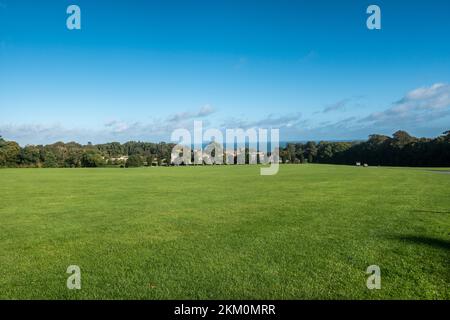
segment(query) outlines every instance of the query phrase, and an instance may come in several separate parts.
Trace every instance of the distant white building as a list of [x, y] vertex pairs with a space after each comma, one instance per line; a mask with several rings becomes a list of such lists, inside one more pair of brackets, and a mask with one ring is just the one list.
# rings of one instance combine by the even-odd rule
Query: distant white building
[[127, 161], [129, 157], [127, 156], [122, 156], [115, 158], [111, 158], [112, 161]]

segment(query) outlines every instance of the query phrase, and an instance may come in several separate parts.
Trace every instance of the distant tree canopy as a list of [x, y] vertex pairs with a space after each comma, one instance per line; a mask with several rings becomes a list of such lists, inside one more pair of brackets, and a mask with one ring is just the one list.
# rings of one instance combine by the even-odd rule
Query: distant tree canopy
[[[341, 142], [333, 142], [323, 141], [317, 142], [311, 141], [304, 143], [288, 143], [284, 148], [280, 149], [280, 158], [285, 163], [307, 163], [353, 164], [357, 162], [366, 163], [370, 165], [407, 166], [450, 166], [450, 131], [446, 131], [440, 136], [434, 139], [413, 137], [404, 131], [396, 131], [392, 137], [376, 134], [370, 135], [367, 141]], [[91, 144], [83, 145], [73, 142], [66, 143], [60, 142], [48, 145], [28, 145], [22, 148], [15, 142], [7, 141], [0, 137], [0, 167], [97, 167], [107, 165], [124, 165], [131, 167], [156, 164], [160, 165], [167, 164], [167, 159], [171, 159], [171, 152], [174, 145], [165, 142], [153, 143], [129, 141], [123, 144], [116, 142], [95, 145]]]
[[15, 142], [10, 141], [6, 141], [0, 137], [0, 166], [15, 166], [16, 164], [21, 151], [20, 146]]
[[[163, 159], [170, 159], [170, 155], [174, 144], [137, 142], [132, 141], [122, 144], [117, 142], [95, 145], [91, 144], [83, 145], [73, 142], [66, 143], [60, 142], [48, 145], [28, 145], [22, 148], [15, 142], [4, 140], [0, 135], [0, 167], [58, 167], [62, 168], [91, 167], [99, 167], [107, 165], [125, 164], [125, 160], [119, 160], [120, 157], [130, 157], [134, 155], [139, 155], [141, 159], [154, 159], [156, 163], [161, 164]], [[140, 161], [138, 166], [142, 166], [144, 162]]]
[[446, 131], [440, 136], [434, 139], [413, 137], [404, 131], [396, 131], [392, 137], [376, 134], [370, 135], [368, 140], [364, 142], [330, 142], [322, 141], [317, 144], [313, 142], [289, 144], [281, 151], [280, 155], [283, 161], [291, 163], [296, 162], [307, 162], [338, 164], [354, 164], [357, 162], [366, 163], [370, 165], [409, 166], [450, 166], [450, 131]]

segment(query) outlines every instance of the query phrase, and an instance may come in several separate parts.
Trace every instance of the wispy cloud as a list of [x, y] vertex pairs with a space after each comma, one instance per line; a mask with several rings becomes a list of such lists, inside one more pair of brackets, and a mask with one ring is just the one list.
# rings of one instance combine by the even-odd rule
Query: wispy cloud
[[138, 126], [140, 124], [137, 122], [130, 124], [123, 121], [113, 120], [106, 123], [105, 122], [105, 127], [110, 129], [113, 133], [122, 133], [127, 131], [131, 129], [130, 128]]
[[174, 114], [170, 116], [167, 120], [170, 122], [179, 122], [191, 119], [198, 118], [202, 118], [210, 115], [216, 112], [216, 111], [213, 107], [209, 105], [206, 105], [202, 107], [202, 108], [195, 112], [190, 112], [188, 111]]
[[[360, 95], [361, 96], [356, 96], [339, 100], [339, 101], [333, 103], [325, 106], [322, 111], [322, 113], [339, 112], [347, 111], [348, 109], [357, 107], [361, 106], [361, 99], [365, 97]], [[319, 113], [321, 112], [316, 112]]]
[[[368, 115], [360, 117], [352, 116], [345, 118], [341, 120], [324, 122], [320, 123], [316, 126], [309, 127], [307, 130], [298, 130], [296, 134], [316, 139], [320, 137], [350, 139], [356, 137], [363, 138], [372, 133], [378, 133], [391, 134], [400, 129], [404, 129], [419, 134], [423, 134], [429, 136], [440, 134], [443, 130], [447, 129], [441, 120], [450, 116], [450, 85], [446, 84], [438, 83], [427, 87], [423, 87], [412, 90], [406, 94], [400, 99], [392, 103], [391, 107], [379, 112], [374, 112]], [[333, 111], [342, 111], [349, 105], [349, 101], [358, 100], [360, 97], [340, 101], [335, 104], [327, 106], [322, 112], [325, 113]], [[361, 106], [360, 101], [354, 105]]]
[[[320, 139], [346, 139], [365, 138], [370, 134], [376, 133], [391, 134], [398, 130], [403, 129], [417, 135], [430, 136], [438, 135], [444, 131], [449, 129], [446, 121], [450, 116], [450, 85], [446, 84], [438, 83], [427, 87], [423, 87], [412, 90], [396, 101], [392, 103], [390, 107], [382, 111], [369, 114], [365, 116], [361, 116], [351, 115], [342, 119], [317, 122], [316, 119], [305, 119], [303, 124], [287, 128], [282, 132], [290, 139], [304, 140], [311, 139], [315, 140]], [[315, 113], [326, 113], [336, 111], [343, 111], [347, 108], [358, 106], [362, 106], [360, 96], [339, 101], [334, 104], [326, 106], [321, 112]], [[359, 107], [359, 111], [364, 109]]]
[[116, 141], [123, 142], [131, 140], [162, 141], [168, 141], [172, 132], [176, 129], [181, 128], [191, 128], [193, 119], [201, 118], [205, 126], [210, 125], [207, 117], [215, 112], [211, 106], [207, 105], [194, 112], [183, 112], [172, 115], [165, 119], [153, 118], [143, 121], [135, 121], [129, 122], [118, 119], [110, 120], [104, 123], [103, 127], [95, 128], [68, 128], [60, 124], [0, 124], [0, 134], [7, 139], [17, 141], [22, 145], [29, 144], [46, 144], [58, 141], [78, 141], [82, 143], [89, 141], [96, 143], [111, 141]]
[[[216, 118], [215, 123], [208, 117], [217, 111], [208, 104], [195, 111], [188, 111], [176, 113], [165, 118], [152, 118], [145, 120], [127, 122], [120, 119], [113, 119], [104, 123], [103, 127], [93, 129], [73, 128], [67, 128], [59, 124], [46, 125], [40, 124], [0, 124], [0, 134], [7, 139], [18, 141], [22, 145], [30, 143], [37, 144], [44, 144], [59, 141], [78, 141], [82, 143], [89, 141], [96, 143], [111, 141], [125, 142], [131, 140], [158, 141], [168, 141], [172, 132], [176, 129], [181, 128], [192, 129], [194, 119], [201, 119], [205, 129], [213, 126], [219, 129], [232, 128], [279, 128], [282, 139], [290, 140], [345, 139], [364, 138], [373, 133], [391, 134], [400, 129], [404, 129], [413, 133], [429, 136], [436, 135], [449, 129], [446, 120], [450, 115], [450, 85], [438, 83], [431, 86], [414, 89], [383, 111], [374, 113], [364, 116], [349, 115], [338, 120], [328, 119], [324, 122], [320, 117], [304, 118], [301, 113], [273, 114], [253, 118], [235, 117], [222, 120]], [[321, 112], [341, 111], [348, 104], [348, 100], [352, 101], [356, 98], [349, 98], [328, 106]]]
[[295, 126], [299, 124], [302, 118], [301, 113], [293, 113], [295, 114], [278, 115], [270, 114], [267, 116], [256, 120], [252, 120], [232, 118], [228, 119], [222, 123], [222, 127], [229, 128], [240, 128], [244, 129], [253, 128], [276, 128], [291, 127]]
[[75, 141], [82, 143], [86, 143], [91, 140], [94, 143], [99, 143], [115, 141], [123, 142], [131, 140], [160, 141], [168, 141], [170, 134], [176, 126], [160, 120], [153, 119], [145, 123], [139, 122], [127, 123], [119, 120], [115, 120], [105, 123], [103, 127], [95, 128], [78, 128], [80, 127], [71, 128], [58, 124], [14, 124], [0, 125], [0, 135], [6, 139], [17, 141], [20, 145], [33, 144], [47, 144], [62, 141], [66, 142]]
[[9, 140], [13, 140], [18, 142], [22, 145], [31, 144], [45, 144], [60, 141], [69, 141], [80, 140], [87, 141], [100, 134], [100, 132], [92, 132], [88, 130], [80, 129], [70, 129], [56, 123], [47, 125], [32, 123], [30, 124], [8, 124], [0, 125], [0, 135]]
[[328, 105], [323, 109], [323, 113], [328, 113], [334, 111], [343, 111], [351, 100], [349, 99], [344, 99], [335, 103]]
[[444, 110], [450, 106], [450, 85], [446, 84], [438, 83], [428, 87], [423, 87], [415, 89], [409, 92], [389, 108], [381, 112], [375, 112], [360, 120], [362, 122], [373, 122], [377, 123], [394, 122], [406, 122], [404, 121], [415, 122], [428, 121], [436, 119], [448, 113]]

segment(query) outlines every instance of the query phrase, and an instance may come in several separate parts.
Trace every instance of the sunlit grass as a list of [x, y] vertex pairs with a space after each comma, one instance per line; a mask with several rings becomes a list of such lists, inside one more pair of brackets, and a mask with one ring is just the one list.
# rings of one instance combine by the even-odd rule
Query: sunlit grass
[[[363, 299], [407, 298], [450, 299], [450, 175], [427, 170], [317, 165], [284, 165], [277, 176], [260, 176], [258, 166], [234, 166], [120, 169], [0, 169], [0, 298], [82, 299], [87, 298], [128, 299], [177, 299], [181, 298], [222, 299], [261, 299], [265, 298], [296, 299], [338, 298]], [[81, 266], [83, 288], [77, 292], [66, 289], [66, 268], [72, 264]], [[365, 269], [372, 264], [380, 265], [382, 276], [382, 290], [367, 290]]]

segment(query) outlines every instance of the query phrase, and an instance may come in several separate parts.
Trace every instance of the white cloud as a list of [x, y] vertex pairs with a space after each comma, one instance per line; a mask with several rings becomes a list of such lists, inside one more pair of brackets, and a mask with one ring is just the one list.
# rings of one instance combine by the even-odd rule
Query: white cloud
[[[410, 91], [384, 111], [373, 113], [363, 117], [349, 115], [345, 118], [334, 120], [328, 119], [324, 123], [323, 119], [304, 119], [300, 113], [280, 114], [271, 114], [254, 119], [238, 118], [230, 118], [217, 125], [218, 129], [233, 128], [279, 128], [282, 139], [294, 140], [319, 139], [345, 139], [364, 138], [373, 133], [391, 134], [400, 129], [409, 131], [413, 134], [422, 134], [428, 136], [435, 136], [448, 129], [448, 117], [450, 117], [450, 85], [438, 83], [428, 87], [423, 87]], [[216, 112], [210, 105], [206, 105], [194, 112], [188, 111], [174, 114], [164, 119], [151, 118], [146, 121], [128, 122], [118, 119], [114, 119], [105, 123], [103, 127], [94, 129], [72, 128], [67, 128], [59, 124], [46, 125], [38, 124], [0, 124], [0, 133], [5, 139], [18, 141], [22, 145], [30, 143], [37, 144], [45, 144], [60, 141], [77, 141], [83, 143], [90, 141], [97, 143], [116, 141], [123, 142], [131, 140], [152, 141], [168, 141], [172, 132], [176, 129], [181, 128], [192, 129], [194, 119], [202, 119], [204, 128], [212, 127], [207, 117]], [[326, 107], [332, 110], [342, 110], [348, 102], [357, 98], [349, 98]]]
[[352, 99], [344, 99], [332, 104], [331, 104], [327, 106], [323, 109], [323, 113], [328, 113], [334, 111], [343, 111], [351, 100]]
[[18, 142], [22, 145], [31, 144], [45, 144], [60, 141], [70, 141], [87, 138], [86, 134], [88, 133], [87, 130], [66, 128], [59, 124], [53, 124], [47, 125], [31, 123], [32, 124], [8, 124], [0, 125], [0, 135], [9, 140], [13, 140]]
[[86, 143], [91, 140], [94, 143], [100, 143], [114, 141], [124, 142], [131, 140], [160, 141], [168, 141], [172, 132], [176, 129], [181, 128], [185, 128], [189, 129], [193, 124], [193, 119], [198, 118], [202, 118], [205, 126], [210, 125], [206, 117], [216, 111], [211, 106], [206, 105], [195, 112], [183, 112], [170, 116], [166, 119], [151, 118], [144, 122], [129, 122], [118, 119], [109, 120], [101, 127], [93, 129], [76, 127], [74, 128], [69, 128], [60, 124], [38, 124], [34, 123], [24, 124], [16, 123], [0, 124], [0, 133], [5, 139], [17, 141], [22, 145], [31, 144], [47, 144], [62, 141], [66, 142], [75, 141], [82, 143]]
[[[348, 98], [342, 99], [334, 103], [327, 105], [323, 108], [322, 113], [323, 113], [338, 112], [336, 111], [343, 112], [348, 110], [348, 109], [361, 107], [362, 105], [361, 100], [366, 97], [362, 95], [357, 95], [359, 96], [355, 96]], [[316, 112], [316, 114], [320, 113], [321, 112]]]
[[301, 120], [301, 113], [293, 113], [295, 114], [278, 115], [270, 114], [263, 118], [256, 120], [251, 120], [231, 118], [222, 123], [222, 126], [226, 128], [240, 128], [244, 129], [253, 128], [274, 128], [293, 127], [299, 124]]
[[[127, 123], [122, 121], [112, 120], [114, 121], [110, 121], [105, 124], [105, 127], [110, 128], [111, 128], [112, 132], [117, 133], [125, 132], [125, 131], [129, 130], [131, 126]], [[137, 123], [134, 124], [137, 125]]]
[[389, 108], [381, 112], [373, 113], [361, 120], [361, 122], [382, 122], [405, 121], [407, 120], [417, 122], [425, 119], [428, 121], [438, 118], [444, 113], [446, 108], [450, 107], [450, 85], [446, 84], [438, 83], [428, 87], [423, 87], [415, 89], [409, 92], [402, 98], [396, 102]]
[[210, 115], [216, 112], [216, 111], [213, 107], [208, 104], [207, 104], [195, 112], [190, 112], [188, 111], [174, 114], [170, 116], [167, 120], [170, 122], [178, 122], [196, 118], [202, 118]]
[[204, 106], [197, 112], [196, 118], [197, 117], [204, 117], [212, 114], [216, 112], [214, 108], [208, 104]]

